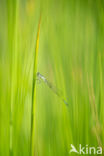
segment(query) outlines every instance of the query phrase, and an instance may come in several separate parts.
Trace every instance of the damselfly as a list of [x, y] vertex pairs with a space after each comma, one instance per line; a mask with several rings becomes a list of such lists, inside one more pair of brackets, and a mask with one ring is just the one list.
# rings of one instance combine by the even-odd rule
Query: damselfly
[[51, 83], [41, 74], [38, 72], [37, 71], [37, 76], [38, 80], [42, 80], [55, 94], [68, 106], [68, 104], [65, 99], [63, 95], [62, 91], [61, 91], [58, 89]]

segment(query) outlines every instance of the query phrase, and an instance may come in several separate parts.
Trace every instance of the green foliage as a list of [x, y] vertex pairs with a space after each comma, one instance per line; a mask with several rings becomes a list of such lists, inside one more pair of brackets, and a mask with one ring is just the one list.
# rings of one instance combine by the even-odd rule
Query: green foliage
[[[24, 1], [16, 0], [1, 0], [0, 3], [0, 156], [30, 156], [30, 147], [34, 151], [36, 156], [69, 156], [70, 144], [74, 144], [77, 148], [80, 142], [83, 146], [87, 144], [94, 146], [102, 146], [104, 143], [104, 96], [103, 98], [104, 88], [103, 82], [104, 76], [104, 4], [102, 0], [84, 0], [86, 1], [78, 0], [62, 0], [58, 1], [50, 0], [41, 1], [35, 0], [22, 0]], [[69, 106], [67, 107], [61, 99], [57, 96], [42, 82], [38, 84], [38, 80], [35, 87], [36, 87], [35, 109], [32, 109], [33, 74], [34, 70], [34, 65], [38, 64], [35, 70], [35, 78], [37, 70], [43, 75], [63, 93], [63, 95], [68, 102]], [[40, 15], [41, 11], [41, 24], [39, 40], [39, 45], [38, 62], [34, 61], [34, 58], [36, 54], [36, 45], [38, 26]], [[34, 117], [35, 121], [35, 125], [34, 136], [35, 142], [34, 149], [31, 145], [31, 123], [32, 111], [35, 111]]]

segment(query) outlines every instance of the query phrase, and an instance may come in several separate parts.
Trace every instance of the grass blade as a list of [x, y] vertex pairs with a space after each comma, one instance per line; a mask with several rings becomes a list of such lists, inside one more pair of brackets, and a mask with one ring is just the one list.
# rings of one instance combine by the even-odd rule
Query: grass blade
[[36, 80], [37, 66], [38, 53], [39, 41], [40, 26], [41, 16], [39, 22], [38, 26], [38, 30], [36, 43], [35, 56], [34, 61], [33, 74], [33, 78], [32, 93], [32, 100], [31, 115], [31, 141], [30, 139], [31, 143], [30, 141], [31, 147], [30, 146], [31, 151], [31, 156], [34, 156], [34, 146], [35, 142], [34, 144], [35, 140], [34, 142], [35, 128], [35, 106], [36, 92]]

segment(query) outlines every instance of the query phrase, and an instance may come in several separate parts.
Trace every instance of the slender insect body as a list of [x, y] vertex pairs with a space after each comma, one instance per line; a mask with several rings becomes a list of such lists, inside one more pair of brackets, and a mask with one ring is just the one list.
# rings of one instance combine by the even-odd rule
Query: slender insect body
[[68, 104], [64, 98], [62, 92], [58, 89], [55, 87], [53, 87], [55, 86], [51, 84], [43, 75], [38, 72], [37, 71], [37, 75], [38, 79], [43, 81], [55, 94], [59, 97], [60, 97], [60, 98], [68, 107]]

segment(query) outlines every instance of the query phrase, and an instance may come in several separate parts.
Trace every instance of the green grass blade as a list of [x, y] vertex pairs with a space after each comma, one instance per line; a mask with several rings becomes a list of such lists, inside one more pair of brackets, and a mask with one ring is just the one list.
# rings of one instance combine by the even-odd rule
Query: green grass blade
[[39, 40], [40, 27], [40, 23], [41, 19], [40, 17], [38, 28], [37, 38], [36, 43], [35, 56], [33, 70], [33, 78], [32, 93], [32, 100], [31, 115], [31, 148], [30, 146], [31, 152], [31, 156], [34, 156], [34, 154], [35, 148], [34, 150], [35, 142], [34, 138], [35, 132], [35, 106], [36, 92], [36, 78], [37, 68], [38, 54]]

